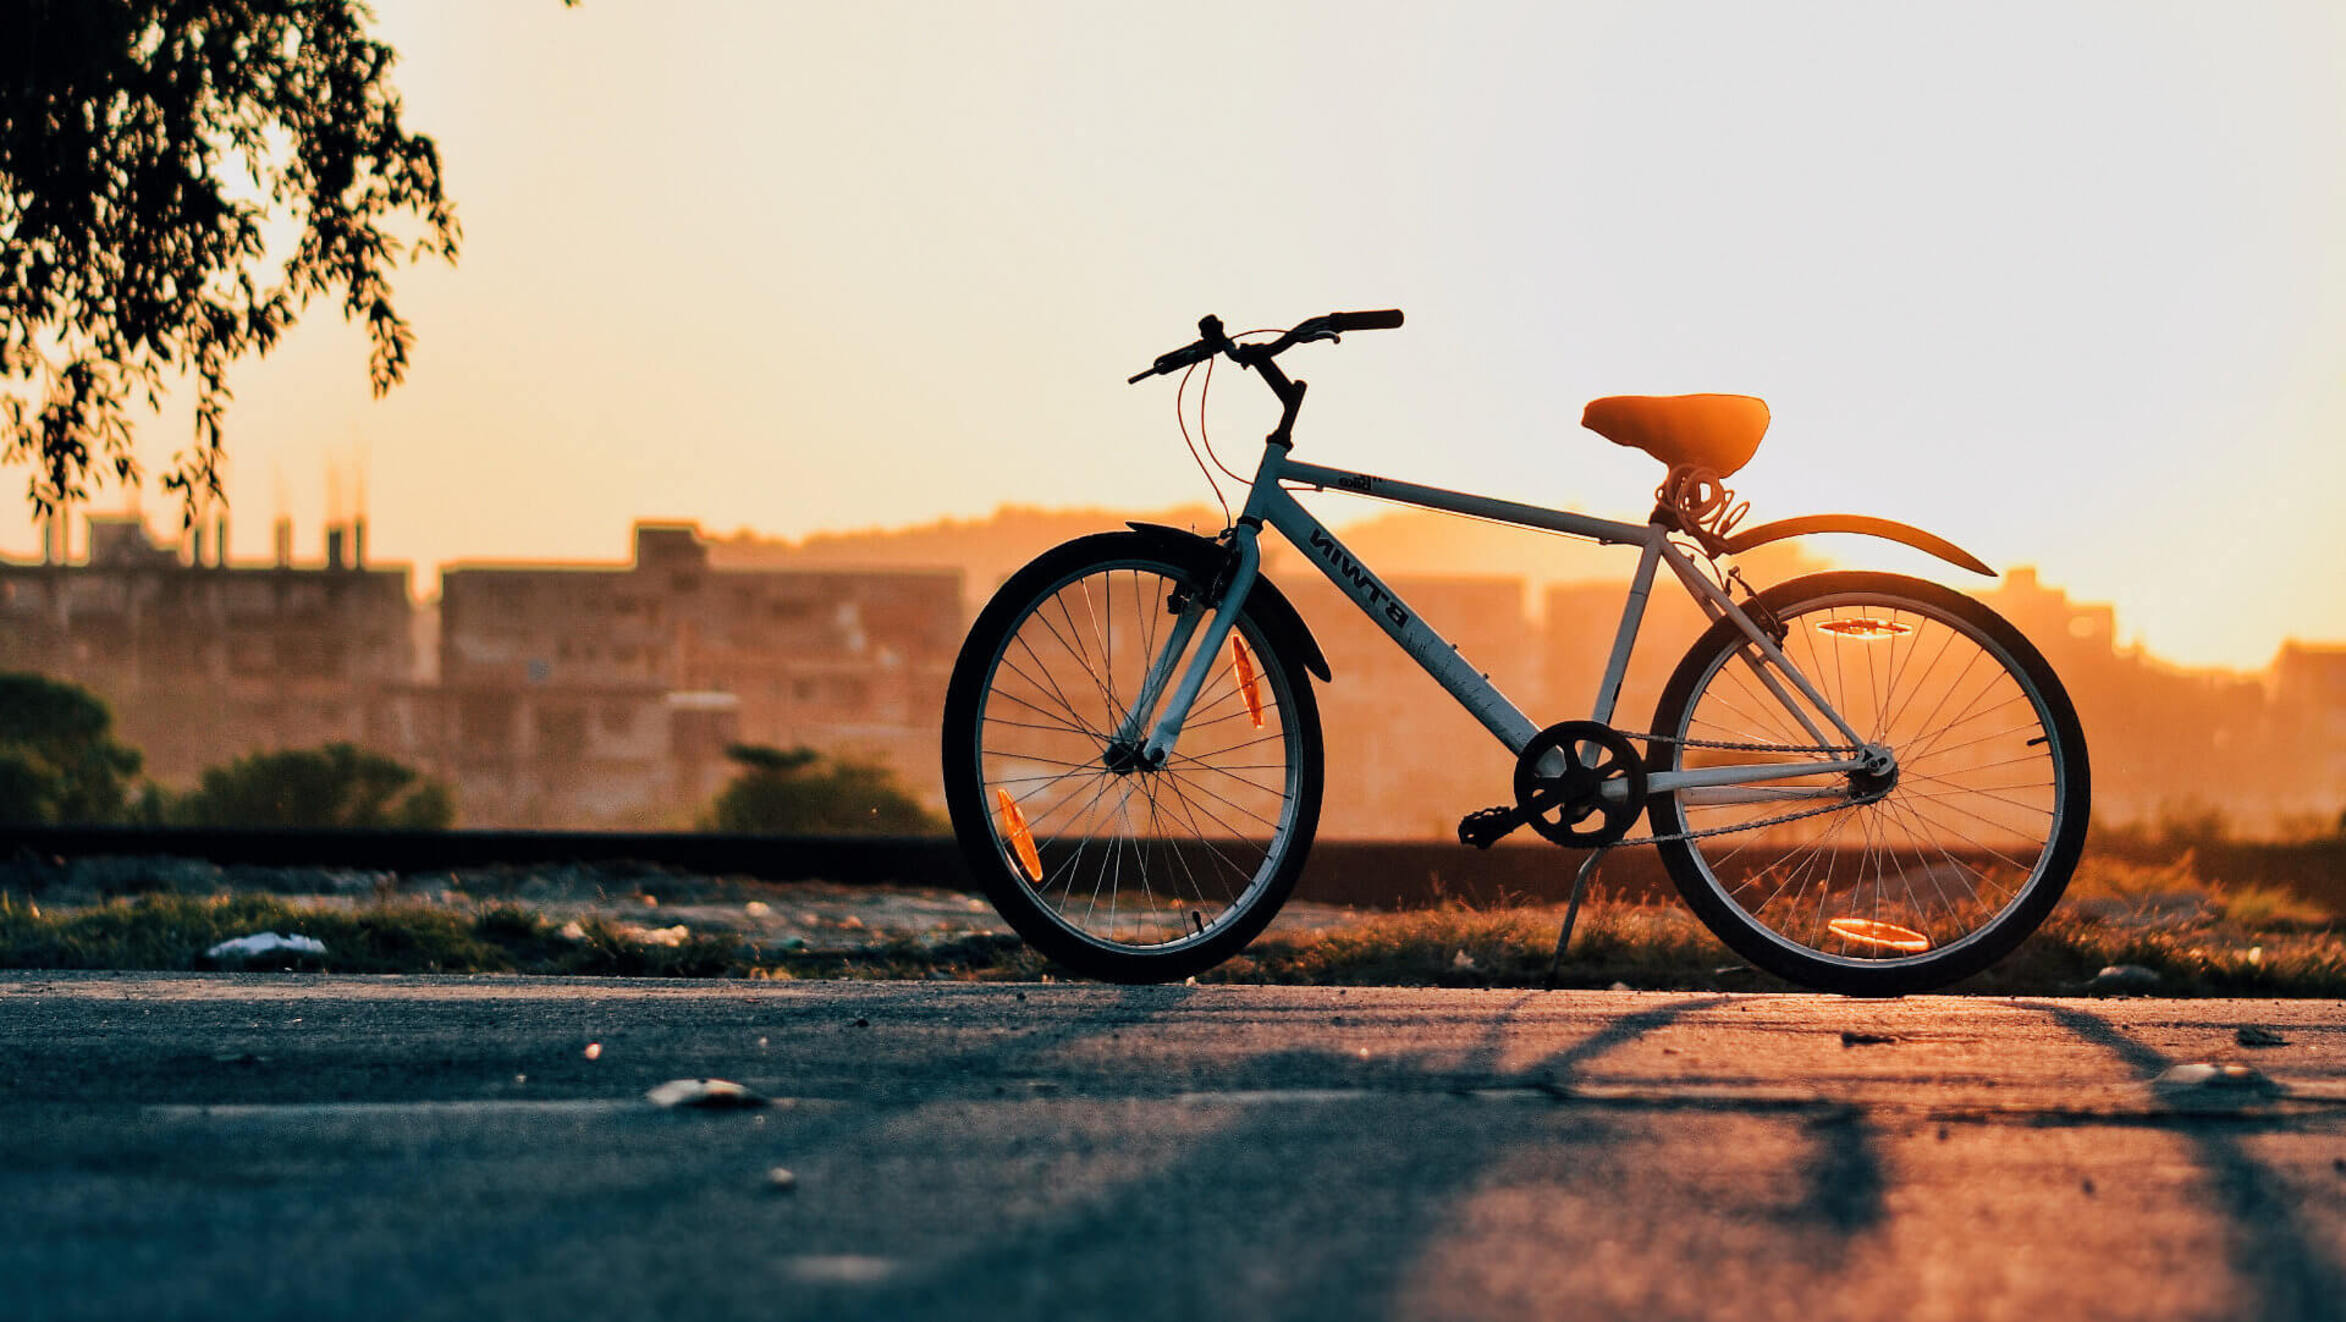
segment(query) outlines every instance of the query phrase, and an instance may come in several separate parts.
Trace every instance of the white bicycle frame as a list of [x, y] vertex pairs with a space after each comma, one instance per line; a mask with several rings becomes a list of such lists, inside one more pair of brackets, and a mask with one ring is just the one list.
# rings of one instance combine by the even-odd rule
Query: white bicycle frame
[[[1235, 564], [1195, 650], [1140, 753], [1146, 765], [1159, 765], [1169, 755], [1260, 570], [1259, 528], [1276, 528], [1507, 749], [1518, 756], [1540, 729], [1297, 501], [1290, 487], [1333, 490], [1642, 549], [1610, 655], [1599, 685], [1591, 720], [1610, 723], [1659, 564], [1667, 564], [1711, 619], [1731, 619], [1760, 655], [1739, 654], [1815, 742], [1818, 759], [1714, 766], [1648, 774], [1648, 793], [1707, 790], [1706, 801], [1817, 798], [1840, 792], [1810, 787], [1741, 791], [1725, 788], [1879, 767], [1885, 751], [1870, 747], [1786, 656], [1774, 639], [1669, 540], [1671, 530], [1659, 524], [1630, 524], [1295, 461], [1286, 445], [1268, 444], [1233, 532]], [[1182, 614], [1147, 674], [1118, 735], [1135, 742], [1199, 626], [1202, 611], [1194, 606]], [[1781, 674], [1840, 737], [1836, 742], [1786, 690]], [[1610, 798], [1626, 793], [1619, 782], [1606, 783]]]

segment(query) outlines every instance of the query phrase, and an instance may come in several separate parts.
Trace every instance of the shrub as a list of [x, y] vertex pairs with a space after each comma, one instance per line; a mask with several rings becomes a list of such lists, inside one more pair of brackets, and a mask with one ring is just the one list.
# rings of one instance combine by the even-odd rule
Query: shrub
[[446, 829], [454, 820], [453, 800], [445, 786], [392, 759], [344, 742], [315, 749], [274, 751], [252, 755], [204, 772], [199, 787], [170, 805], [169, 819], [184, 825], [222, 827]]
[[925, 834], [942, 832], [944, 824], [902, 788], [889, 768], [849, 759], [829, 757], [807, 748], [783, 750], [757, 745], [733, 745], [726, 754], [742, 769], [719, 795], [703, 821], [704, 829], [758, 834]]
[[28, 673], [0, 673], [0, 824], [21, 825], [110, 822], [123, 817], [131, 781], [141, 767], [141, 754], [111, 738], [111, 714], [101, 700], [81, 687]]

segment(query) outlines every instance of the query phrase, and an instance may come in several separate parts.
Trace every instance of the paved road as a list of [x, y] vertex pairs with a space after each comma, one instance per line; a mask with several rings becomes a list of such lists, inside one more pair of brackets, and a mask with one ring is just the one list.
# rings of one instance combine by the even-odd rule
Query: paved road
[[[2338, 1003], [1992, 1000], [1379, 990], [123, 976], [0, 975], [0, 1318], [1376, 1318], [2320, 1318], [2346, 1316], [2346, 1017]], [[741, 1080], [785, 1102], [723, 1114], [659, 1111], [640, 1097], [661, 1080], [698, 1074]], [[2151, 1085], [2176, 1062], [2252, 1062], [2281, 1089]], [[2240, 1046], [2243, 1025], [2278, 1032], [2282, 1046]]]

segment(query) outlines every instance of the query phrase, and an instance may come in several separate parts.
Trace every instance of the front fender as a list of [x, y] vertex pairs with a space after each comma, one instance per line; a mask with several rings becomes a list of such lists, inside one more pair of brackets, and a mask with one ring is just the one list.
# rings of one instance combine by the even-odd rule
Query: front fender
[[1739, 532], [1725, 539], [1722, 547], [1731, 556], [1774, 541], [1813, 533], [1840, 532], [1874, 536], [1912, 546], [1974, 573], [1995, 577], [1995, 571], [1977, 557], [1934, 534], [1894, 521], [1868, 516], [1841, 514], [1822, 514], [1779, 520]]
[[[1324, 683], [1333, 680], [1329, 664], [1303, 618], [1283, 593], [1267, 576], [1259, 575], [1247, 601], [1250, 608], [1258, 610], [1263, 627], [1294, 648], [1307, 670]], [[1227, 555], [1227, 549], [1209, 538], [1172, 526], [1133, 521], [1126, 523], [1131, 530], [1160, 541], [1171, 554], [1214, 557], [1217, 561]]]

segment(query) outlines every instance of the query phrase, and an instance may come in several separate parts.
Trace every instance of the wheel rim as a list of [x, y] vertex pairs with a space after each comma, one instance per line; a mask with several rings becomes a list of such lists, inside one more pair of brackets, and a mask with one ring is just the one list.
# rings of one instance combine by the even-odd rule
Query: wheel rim
[[[1210, 940], [1240, 920], [1260, 898], [1293, 843], [1302, 761], [1287, 672], [1243, 614], [1198, 696], [1171, 758], [1157, 770], [1138, 767], [1114, 737], [1129, 703], [1179, 621], [1168, 602], [1194, 598], [1198, 582], [1175, 566], [1144, 560], [1090, 566], [1043, 589], [1026, 605], [990, 661], [977, 718], [977, 784], [1001, 866], [1044, 916], [1076, 938], [1108, 951], [1171, 954]], [[1194, 636], [1173, 673], [1176, 679], [1196, 650]]]
[[[2070, 808], [2061, 789], [2068, 757], [2046, 697], [2017, 658], [1978, 624], [1926, 601], [1849, 591], [1807, 600], [1782, 613], [1785, 653], [1868, 744], [1888, 747], [1898, 760], [1895, 780], [1820, 775], [1768, 783], [1794, 791], [1839, 790], [1840, 807], [1830, 798], [1732, 802], [1732, 791], [1678, 791], [1677, 808], [1684, 830], [1730, 832], [1686, 842], [1703, 883], [1768, 941], [1804, 958], [1861, 969], [1936, 961], [1985, 939], [2047, 876]], [[1675, 735], [1692, 740], [1800, 745], [1814, 742], [1743, 659], [1757, 655], [1749, 646], [1721, 651], [1697, 679]], [[1676, 760], [1681, 767], [1812, 759], [1817, 756], [1684, 748]], [[1800, 820], [1745, 831], [1731, 828], [1814, 808], [1831, 809]], [[1842, 740], [1809, 702], [1797, 705], [1837, 745]]]

